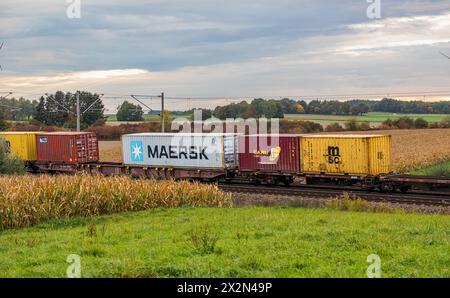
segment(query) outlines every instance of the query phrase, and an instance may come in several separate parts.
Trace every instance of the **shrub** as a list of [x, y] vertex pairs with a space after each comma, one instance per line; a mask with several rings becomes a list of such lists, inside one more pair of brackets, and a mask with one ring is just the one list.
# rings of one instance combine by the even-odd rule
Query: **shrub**
[[360, 126], [356, 118], [352, 118], [347, 122], [346, 121], [345, 126], [347, 130], [352, 131], [356, 131], [360, 130]]
[[366, 211], [368, 208], [368, 202], [360, 198], [355, 195], [351, 196], [346, 192], [341, 196], [331, 200], [326, 204], [328, 208], [339, 210], [350, 211]]
[[11, 131], [44, 131], [49, 132], [58, 131], [62, 130], [62, 129], [55, 126], [48, 126], [43, 124], [36, 120], [33, 120], [28, 123], [24, 122], [16, 123], [12, 124], [10, 128], [8, 129]]
[[393, 129], [410, 129], [415, 128], [415, 124], [414, 120], [408, 117], [402, 117], [396, 120], [388, 119], [382, 123], [382, 127], [384, 128]]
[[103, 119], [99, 119], [92, 124], [93, 128], [94, 127], [102, 126], [106, 124], [106, 119], [108, 118], [101, 118]]
[[324, 131], [323, 126], [318, 123], [310, 121], [297, 121], [281, 120], [280, 123], [280, 132], [283, 133], [290, 133], [294, 134], [303, 133], [315, 133], [322, 132]]
[[10, 153], [9, 147], [4, 138], [0, 138], [0, 174], [21, 174], [25, 173], [25, 169], [24, 162], [21, 160], [16, 156]]
[[344, 194], [333, 199], [332, 199], [326, 203], [326, 207], [330, 209], [344, 211], [365, 212], [367, 211], [372, 212], [395, 213], [404, 212], [405, 210], [399, 207], [393, 206], [389, 204], [381, 202], [377, 202], [371, 203], [355, 195], [351, 196], [346, 191]]
[[394, 126], [392, 119], [389, 118], [383, 122], [382, 125], [384, 127], [389, 128], [393, 128]]
[[132, 124], [108, 125], [92, 126], [84, 131], [88, 131], [95, 132], [99, 140], [120, 140], [121, 135], [133, 133], [154, 132], [160, 132], [161, 128], [160, 123], [154, 122], [144, 122], [146, 123]]
[[401, 117], [393, 122], [394, 126], [399, 129], [410, 129], [414, 128], [414, 120], [408, 117]]
[[333, 123], [329, 125], [325, 128], [326, 133], [327, 132], [341, 132], [345, 130], [339, 123]]
[[441, 128], [441, 123], [437, 122], [433, 122], [435, 123], [429, 123], [428, 128], [432, 129]]
[[[76, 130], [77, 128], [77, 119], [73, 117], [71, 117], [64, 123], [63, 128], [67, 130]], [[88, 128], [88, 124], [84, 123], [85, 122], [80, 122], [80, 128], [83, 130], [87, 128]]]
[[366, 122], [362, 122], [361, 124], [360, 122], [359, 129], [361, 131], [369, 131], [371, 129], [370, 124]]
[[417, 118], [414, 122], [414, 126], [417, 130], [418, 129], [428, 128], [429, 124], [425, 119], [421, 118]]
[[450, 128], [450, 116], [447, 117], [439, 123], [439, 126], [442, 128]]
[[194, 247], [196, 251], [197, 251], [201, 254], [209, 254], [214, 253], [217, 242], [219, 238], [216, 233], [214, 233], [208, 226], [204, 226], [193, 230], [190, 234], [190, 240]]

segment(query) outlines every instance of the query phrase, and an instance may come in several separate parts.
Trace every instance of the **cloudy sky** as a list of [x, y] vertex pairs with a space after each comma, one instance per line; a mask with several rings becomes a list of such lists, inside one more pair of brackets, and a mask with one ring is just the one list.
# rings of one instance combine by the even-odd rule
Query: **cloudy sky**
[[[127, 0], [81, 0], [81, 19], [68, 19], [67, 10], [70, 4], [65, 0], [0, 0], [0, 40], [7, 43], [0, 53], [0, 62], [4, 70], [0, 75], [0, 92], [13, 92], [33, 99], [46, 92], [86, 90], [105, 94], [105, 100], [110, 108], [116, 106], [125, 95], [166, 93], [169, 108], [182, 110], [194, 107], [209, 107], [243, 98], [290, 96], [296, 98], [332, 97], [341, 98], [413, 95], [423, 99], [450, 99], [450, 60], [444, 58], [439, 52], [450, 54], [450, 0], [381, 0], [381, 19], [372, 19], [367, 16], [368, 0]], [[157, 99], [143, 99], [149, 105], [157, 109]]]

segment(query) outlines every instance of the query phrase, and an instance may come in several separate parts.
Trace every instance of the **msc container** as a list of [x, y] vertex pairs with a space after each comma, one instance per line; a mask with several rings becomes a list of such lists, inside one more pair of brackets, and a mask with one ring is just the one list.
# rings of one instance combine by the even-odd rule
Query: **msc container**
[[0, 137], [4, 138], [8, 147], [8, 151], [14, 154], [22, 160], [27, 161], [36, 161], [36, 140], [35, 135], [39, 132], [0, 132]]
[[164, 134], [158, 133], [141, 133], [139, 134], [130, 134], [122, 136], [122, 150], [124, 163], [128, 165], [142, 165], [156, 167], [184, 168], [197, 169], [223, 169], [236, 167], [237, 163], [237, 135], [233, 134], [199, 134], [169, 133]]
[[278, 135], [253, 135], [241, 136], [239, 139], [239, 159], [240, 169], [244, 171], [258, 171], [281, 172], [298, 173], [300, 169], [299, 154], [299, 135], [293, 135], [282, 134]]
[[386, 174], [391, 172], [391, 136], [385, 135], [305, 135], [300, 138], [301, 157], [300, 158], [302, 172], [318, 174], [322, 173], [329, 174], [358, 175], [373, 175]]
[[97, 162], [99, 158], [98, 141], [95, 133], [87, 132], [56, 132], [52, 133], [41, 133], [36, 135], [37, 160], [43, 162], [79, 163], [86, 163]]

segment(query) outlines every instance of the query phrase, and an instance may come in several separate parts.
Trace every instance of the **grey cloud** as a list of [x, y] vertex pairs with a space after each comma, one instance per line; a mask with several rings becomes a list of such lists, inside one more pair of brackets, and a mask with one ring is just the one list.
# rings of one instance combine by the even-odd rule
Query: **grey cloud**
[[[150, 89], [163, 89], [172, 95], [211, 96], [219, 95], [236, 96], [259, 96], [282, 94], [342, 93], [414, 88], [441, 88], [448, 85], [449, 69], [437, 54], [450, 46], [444, 39], [449, 35], [441, 30], [427, 34], [428, 23], [423, 22], [398, 28], [389, 23], [383, 25], [383, 30], [367, 29], [367, 24], [378, 24], [366, 17], [367, 2], [363, 0], [300, 1], [294, 0], [246, 0], [137, 1], [99, 0], [82, 1], [82, 19], [70, 20], [65, 17], [65, 1], [42, 0], [31, 3], [29, 9], [24, 9], [28, 1], [2, 0], [0, 15], [0, 40], [7, 39], [7, 46], [0, 54], [0, 61], [7, 71], [0, 74], [6, 79], [23, 76], [47, 76], [80, 71], [136, 68], [147, 70], [156, 75], [132, 80], [95, 82], [92, 86], [103, 92], [120, 93], [123, 89], [146, 92]], [[402, 16], [441, 15], [450, 9], [448, 1], [436, 1], [382, 0], [382, 16], [395, 19]], [[413, 43], [422, 39], [437, 39], [426, 44]], [[404, 44], [386, 45], [399, 40]], [[363, 24], [358, 27], [350, 24]]]

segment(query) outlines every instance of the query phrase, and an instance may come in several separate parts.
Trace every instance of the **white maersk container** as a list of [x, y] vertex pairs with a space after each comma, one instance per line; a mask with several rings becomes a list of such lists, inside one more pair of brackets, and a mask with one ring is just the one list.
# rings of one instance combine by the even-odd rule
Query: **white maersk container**
[[163, 134], [159, 133], [140, 133], [138, 134], [130, 134], [122, 136], [122, 148], [123, 160], [126, 165], [141, 165], [155, 167], [185, 168], [198, 169], [219, 169], [232, 168], [237, 166], [238, 136], [234, 134], [205, 134], [167, 133]]

